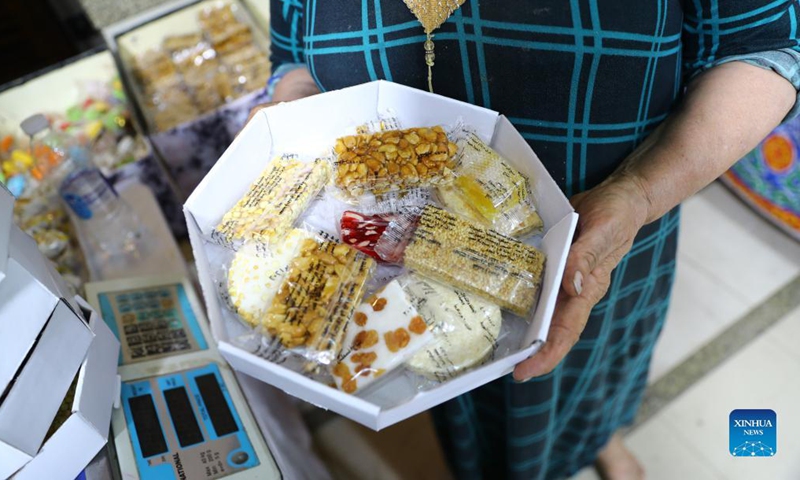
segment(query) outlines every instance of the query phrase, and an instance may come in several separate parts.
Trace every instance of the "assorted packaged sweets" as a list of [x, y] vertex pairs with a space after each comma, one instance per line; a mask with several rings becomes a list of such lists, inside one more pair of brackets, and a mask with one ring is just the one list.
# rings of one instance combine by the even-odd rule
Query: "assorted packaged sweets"
[[546, 256], [529, 243], [511, 237], [541, 232], [543, 226], [532, 200], [529, 181], [475, 135], [446, 131], [442, 126], [400, 127], [397, 121], [382, 121], [357, 128], [356, 134], [331, 140], [334, 156], [303, 156], [278, 152], [233, 207], [225, 213], [206, 240], [221, 252], [222, 277], [217, 279], [223, 303], [246, 330], [239, 338], [243, 347], [254, 338], [261, 342], [260, 354], [270, 351], [294, 370], [349, 394], [368, 395], [380, 388], [385, 379], [409, 374], [419, 389], [451, 379], [496, 357], [510, 352], [506, 335], [519, 335], [538, 298]]
[[226, 2], [216, 2], [204, 7], [198, 14], [199, 31], [164, 38], [159, 49], [149, 50], [133, 59], [133, 74], [143, 93], [146, 112], [153, 127], [158, 131], [165, 131], [217, 108], [247, 93], [265, 87], [270, 75], [270, 63], [267, 55], [255, 41], [250, 27], [239, 19], [236, 6]]

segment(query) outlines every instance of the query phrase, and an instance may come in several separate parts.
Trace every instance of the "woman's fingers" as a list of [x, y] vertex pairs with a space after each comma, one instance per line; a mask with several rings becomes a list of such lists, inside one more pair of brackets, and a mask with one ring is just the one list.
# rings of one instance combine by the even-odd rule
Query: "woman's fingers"
[[519, 381], [525, 381], [533, 377], [544, 375], [552, 371], [565, 357], [579, 339], [586, 325], [592, 309], [603, 297], [606, 293], [610, 282], [610, 273], [616, 265], [622, 248], [608, 255], [603, 263], [597, 266], [584, 280], [583, 291], [580, 296], [573, 296], [567, 293], [563, 289], [560, 291], [547, 339], [541, 350], [533, 356], [517, 365], [514, 372], [514, 378]]
[[579, 296], [583, 294], [585, 284], [589, 275], [600, 265], [604, 263], [608, 256], [620, 246], [615, 234], [612, 220], [604, 221], [594, 221], [588, 218], [577, 233], [577, 238], [571, 247], [566, 264], [562, 287], [570, 296]]
[[513, 375], [516, 381], [523, 382], [535, 377], [544, 375], [552, 371], [561, 361], [578, 341], [585, 326], [594, 303], [584, 297], [571, 297], [562, 293], [558, 301], [548, 335], [547, 340], [541, 350], [531, 357], [516, 366]]

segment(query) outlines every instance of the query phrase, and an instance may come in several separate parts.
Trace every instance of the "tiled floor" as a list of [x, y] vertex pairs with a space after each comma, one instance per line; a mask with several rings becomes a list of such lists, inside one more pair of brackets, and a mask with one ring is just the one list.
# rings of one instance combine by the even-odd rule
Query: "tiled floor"
[[[694, 480], [712, 479], [729, 480], [760, 479], [791, 480], [800, 478], [800, 435], [800, 382], [796, 381], [800, 374], [800, 352], [792, 342], [800, 336], [800, 308], [798, 308], [683, 394], [653, 418], [636, 429], [626, 437], [626, 443], [644, 465], [651, 480], [687, 478]], [[777, 417], [777, 455], [770, 458], [735, 458], [728, 453], [728, 416], [733, 409], [760, 408], [775, 410]], [[592, 480], [598, 478], [594, 472], [587, 469], [572, 480]]]

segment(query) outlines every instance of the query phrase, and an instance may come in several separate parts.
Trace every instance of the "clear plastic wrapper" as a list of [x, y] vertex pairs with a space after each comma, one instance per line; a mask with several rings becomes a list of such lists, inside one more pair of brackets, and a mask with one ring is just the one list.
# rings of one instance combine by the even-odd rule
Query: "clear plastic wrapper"
[[216, 29], [226, 24], [239, 22], [233, 10], [235, 8], [231, 3], [225, 2], [216, 2], [215, 4], [204, 7], [198, 14], [198, 20], [203, 30], [207, 31]]
[[393, 218], [393, 215], [367, 215], [352, 211], [347, 211], [342, 215], [341, 222], [341, 238], [342, 242], [379, 261], [383, 261], [375, 251], [375, 247], [379, 239], [389, 225]]
[[210, 41], [214, 48], [221, 54], [225, 54], [230, 52], [234, 52], [245, 47], [253, 42], [251, 30], [247, 25], [237, 22], [223, 25], [206, 31]]
[[389, 226], [393, 223], [402, 222], [409, 218], [415, 218], [431, 200], [430, 190], [417, 188], [401, 192], [390, 192], [386, 194], [377, 196], [369, 194], [359, 198], [359, 211], [347, 210], [341, 214], [340, 228], [339, 232], [342, 242], [355, 248], [381, 262], [397, 263], [400, 259], [388, 254], [386, 259], [382, 258], [375, 250], [378, 241]]
[[408, 215], [398, 222], [393, 222], [380, 238], [375, 248], [381, 259], [396, 258], [402, 254], [404, 265], [412, 271], [470, 293], [476, 294], [517, 315], [526, 316], [537, 300], [542, 277], [545, 259], [544, 254], [534, 247], [461, 218], [433, 205], [427, 205], [419, 217]]
[[164, 79], [173, 79], [177, 74], [177, 70], [171, 59], [165, 52], [158, 50], [149, 50], [135, 60], [135, 74], [138, 79], [146, 89], [151, 85], [157, 84]]
[[412, 304], [425, 321], [434, 338], [406, 362], [406, 368], [433, 381], [443, 382], [459, 375], [469, 369], [481, 364], [492, 357], [497, 348], [503, 321], [501, 312], [499, 307], [475, 295], [454, 289], [441, 283], [412, 274], [407, 274], [397, 279]]
[[234, 207], [224, 215], [213, 235], [225, 243], [234, 245], [247, 241], [269, 244], [283, 237], [315, 197], [329, 178], [330, 168], [326, 161], [304, 162], [294, 155], [284, 155], [273, 160]]
[[188, 84], [194, 86], [205, 81], [208, 78], [220, 67], [217, 58], [217, 53], [207, 42], [201, 42], [190, 47], [172, 53], [172, 59], [178, 72], [183, 76], [183, 80]]
[[351, 197], [357, 197], [367, 192], [380, 194], [392, 191], [445, 184], [451, 182], [453, 178], [454, 157], [457, 150], [456, 145], [448, 140], [447, 135], [442, 127], [436, 126], [431, 128], [424, 127], [401, 130], [390, 130], [352, 135], [337, 139], [334, 148], [334, 180], [336, 187]]
[[176, 83], [174, 87], [159, 89], [153, 96], [151, 110], [153, 117], [153, 121], [159, 130], [166, 130], [197, 117], [200, 113], [187, 89]]
[[396, 279], [368, 298], [356, 308], [351, 324], [348, 328], [341, 360], [333, 367], [332, 372], [337, 387], [348, 393], [354, 393], [363, 389], [386, 373], [402, 365], [433, 339], [430, 329]]
[[366, 282], [374, 265], [374, 261], [345, 245], [329, 241], [318, 241], [314, 239], [305, 239], [300, 242], [298, 255], [291, 261], [289, 268], [263, 319], [263, 325], [269, 335], [278, 339], [285, 348], [307, 347], [306, 357], [323, 364], [330, 364], [338, 356], [342, 346], [342, 339], [352, 310], [362, 299]]
[[457, 135], [458, 152], [455, 162], [456, 179], [450, 184], [438, 187], [437, 191], [440, 202], [451, 211], [457, 213], [505, 235], [519, 237], [533, 233], [540, 233], [543, 227], [542, 221], [536, 210], [531, 198], [528, 179], [511, 166], [508, 162], [486, 144], [472, 131], [463, 129]]
[[201, 32], [186, 33], [188, 34], [167, 36], [162, 43], [162, 48], [168, 52], [173, 52], [180, 51], [191, 48], [203, 41]]
[[164, 131], [196, 118], [250, 92], [264, 88], [271, 74], [268, 56], [259, 47], [249, 26], [237, 18], [237, 6], [227, 2], [218, 2], [202, 9], [198, 15], [199, 31], [165, 37], [159, 49], [149, 51], [134, 60], [134, 74], [143, 91], [149, 119], [157, 131]]
[[228, 268], [226, 285], [230, 308], [235, 312], [249, 325], [255, 327], [259, 326], [276, 294], [293, 258], [298, 255], [301, 241], [313, 237], [310, 233], [301, 229], [292, 229], [287, 235], [284, 241], [270, 251], [266, 250], [263, 245], [255, 243], [246, 244], [235, 253]]

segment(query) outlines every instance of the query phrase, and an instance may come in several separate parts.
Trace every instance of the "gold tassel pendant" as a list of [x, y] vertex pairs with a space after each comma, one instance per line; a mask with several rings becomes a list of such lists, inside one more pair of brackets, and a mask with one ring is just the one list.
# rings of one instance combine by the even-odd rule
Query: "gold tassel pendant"
[[432, 32], [440, 27], [466, 0], [403, 0], [410, 10], [420, 22], [426, 34], [426, 39], [424, 44], [425, 56], [425, 62], [428, 68], [428, 83], [429, 91], [433, 93], [432, 76], [432, 72], [435, 59], [433, 37]]

